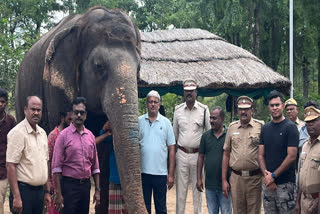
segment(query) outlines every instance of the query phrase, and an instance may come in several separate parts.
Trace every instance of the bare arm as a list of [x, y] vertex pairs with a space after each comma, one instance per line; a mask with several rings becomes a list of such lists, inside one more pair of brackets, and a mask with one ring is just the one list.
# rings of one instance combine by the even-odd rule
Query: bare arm
[[104, 133], [103, 134], [95, 138], [96, 143], [97, 145], [104, 141], [108, 136], [112, 135], [112, 133], [111, 133], [108, 131]]
[[63, 197], [61, 191], [61, 185], [60, 181], [62, 176], [62, 173], [60, 172], [56, 173], [54, 173], [53, 176], [54, 181], [56, 190], [56, 195], [54, 203], [55, 205], [56, 210], [59, 211], [62, 209], [63, 203]]
[[100, 174], [98, 173], [97, 173], [93, 174], [93, 175], [95, 186], [95, 191], [93, 201], [94, 204], [96, 202], [97, 205], [101, 204], [100, 203]]
[[204, 155], [205, 154], [199, 153], [198, 159], [197, 162], [197, 184], [196, 184], [198, 191], [202, 192], [203, 190], [202, 174], [203, 165]]
[[8, 181], [12, 192], [13, 194], [13, 210], [18, 213], [21, 213], [22, 211], [22, 202], [19, 189], [18, 187], [17, 178], [16, 168], [17, 164], [15, 163], [6, 162]]
[[168, 146], [169, 154], [169, 170], [168, 174], [167, 185], [169, 190], [173, 187], [174, 181], [175, 162], [175, 145], [170, 145], [172, 146]]
[[230, 151], [224, 150], [222, 164], [222, 184], [223, 194], [228, 200], [228, 194], [230, 190], [230, 186], [227, 180], [227, 174], [229, 166], [230, 155]]
[[265, 159], [264, 155], [265, 155], [264, 149], [264, 145], [259, 145], [259, 161], [261, 172], [263, 172], [264, 176], [265, 174], [266, 166]]

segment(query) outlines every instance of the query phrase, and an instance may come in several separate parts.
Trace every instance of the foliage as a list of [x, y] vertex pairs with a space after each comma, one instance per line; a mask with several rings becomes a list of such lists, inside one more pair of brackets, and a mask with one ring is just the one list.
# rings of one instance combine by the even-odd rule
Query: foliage
[[[0, 86], [6, 89], [14, 94], [15, 80], [19, 65], [25, 53], [39, 37], [42, 29], [50, 28], [55, 24], [51, 18], [56, 11], [61, 11], [69, 13], [81, 13], [95, 5], [100, 5], [110, 9], [117, 8], [127, 11], [131, 17], [135, 19], [138, 26], [142, 31], [151, 31], [159, 29], [178, 28], [201, 28], [217, 34], [230, 42], [246, 49], [259, 57], [270, 67], [285, 76], [289, 77], [289, 0], [280, 1], [274, 0], [188, 0], [165, 0], [161, 1], [153, 0], [59, 0], [60, 4], [53, 0], [0, 0]], [[300, 107], [309, 99], [319, 100], [320, 86], [320, 27], [320, 1], [316, 0], [305, 1], [301, 0], [294, 0], [294, 78], [295, 98], [299, 101]], [[172, 119], [174, 105], [182, 102], [182, 98], [173, 94], [163, 96], [163, 103], [168, 117]], [[199, 98], [200, 101], [207, 104], [211, 107], [216, 104], [225, 107], [226, 94], [212, 98]], [[268, 119], [268, 114], [264, 100], [260, 98], [257, 102], [257, 117]], [[145, 112], [145, 100], [140, 99], [140, 113]], [[14, 106], [14, 101], [10, 98], [10, 104]]]

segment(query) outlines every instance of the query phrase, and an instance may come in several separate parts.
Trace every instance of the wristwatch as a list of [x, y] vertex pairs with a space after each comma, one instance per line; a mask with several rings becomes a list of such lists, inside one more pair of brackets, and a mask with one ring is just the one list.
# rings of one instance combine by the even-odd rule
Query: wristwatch
[[52, 194], [51, 193], [49, 190], [44, 190], [44, 193]]
[[101, 188], [99, 187], [95, 187], [95, 190], [100, 192], [101, 190]]
[[275, 173], [273, 171], [271, 175], [274, 180], [276, 177]]

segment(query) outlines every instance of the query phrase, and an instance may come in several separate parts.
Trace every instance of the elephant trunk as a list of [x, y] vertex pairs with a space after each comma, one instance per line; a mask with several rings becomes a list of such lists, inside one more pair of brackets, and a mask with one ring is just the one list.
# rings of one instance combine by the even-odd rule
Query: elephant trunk
[[122, 62], [119, 67], [119, 71], [115, 72], [113, 79], [109, 85], [103, 89], [102, 103], [103, 111], [107, 114], [113, 130], [114, 147], [121, 184], [123, 194], [127, 209], [130, 214], [132, 213], [142, 214], [147, 213], [143, 197], [141, 179], [139, 142], [138, 109], [138, 100], [137, 83], [136, 70], [127, 64], [129, 63]]

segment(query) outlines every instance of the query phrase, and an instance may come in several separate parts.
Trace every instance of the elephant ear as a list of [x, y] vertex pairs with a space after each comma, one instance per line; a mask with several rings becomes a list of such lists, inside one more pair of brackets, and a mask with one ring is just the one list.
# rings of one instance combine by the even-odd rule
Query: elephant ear
[[57, 32], [51, 39], [49, 44], [46, 50], [45, 56], [45, 60], [43, 77], [44, 87], [44, 91], [46, 102], [46, 107], [48, 111], [48, 121], [50, 130], [54, 129], [54, 125], [58, 124], [60, 121], [59, 113], [69, 111], [72, 101], [78, 94], [78, 66], [74, 64], [73, 55], [73, 43], [77, 37], [77, 33], [78, 29], [77, 25], [74, 25]]

